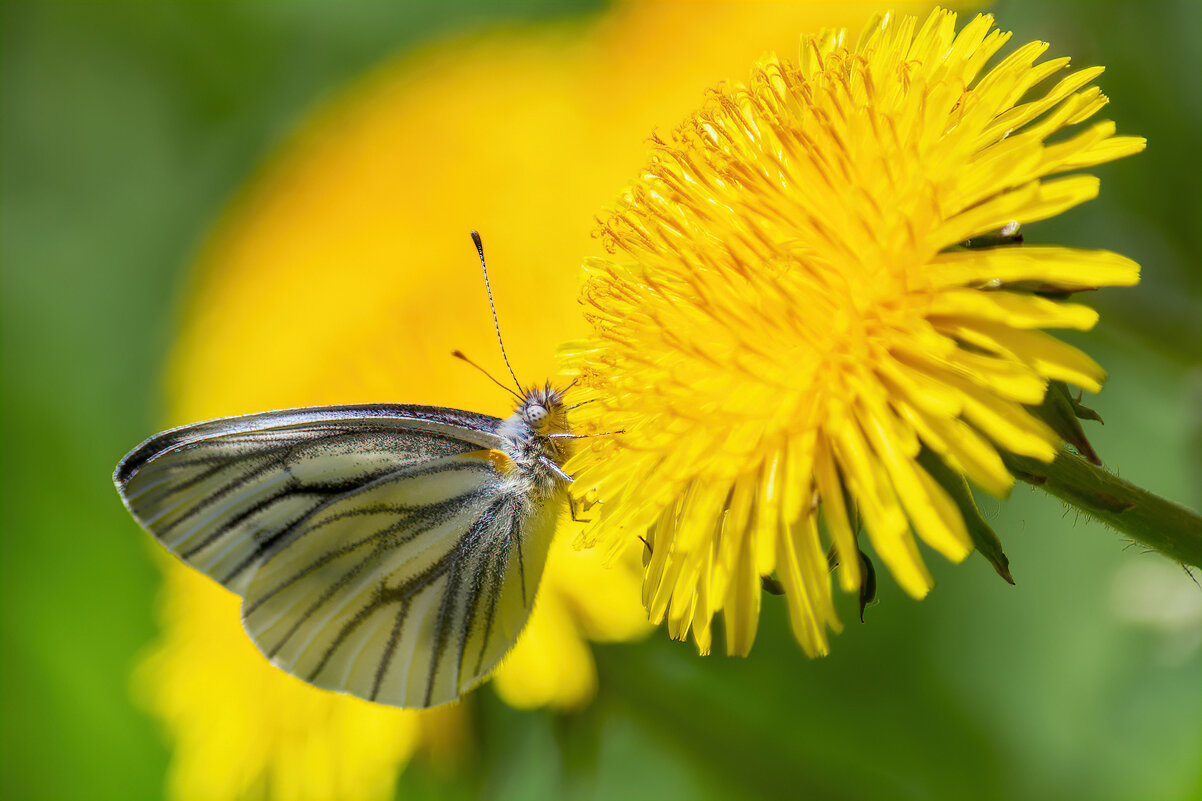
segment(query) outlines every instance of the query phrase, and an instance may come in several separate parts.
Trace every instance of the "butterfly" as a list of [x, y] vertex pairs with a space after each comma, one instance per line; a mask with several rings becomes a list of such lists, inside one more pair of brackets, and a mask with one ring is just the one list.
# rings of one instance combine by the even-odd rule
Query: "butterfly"
[[[172, 554], [242, 597], [242, 625], [258, 649], [278, 667], [314, 685], [388, 705], [422, 709], [456, 700], [486, 677], [516, 641], [530, 613], [559, 516], [563, 512], [572, 479], [562, 470], [573, 444], [563, 393], [549, 385], [518, 391], [516, 409], [507, 419], [438, 407], [385, 404], [299, 408], [219, 419], [169, 430], [149, 439], [120, 461], [112, 478], [128, 511]], [[483, 250], [478, 233], [472, 232], [483, 265]]]

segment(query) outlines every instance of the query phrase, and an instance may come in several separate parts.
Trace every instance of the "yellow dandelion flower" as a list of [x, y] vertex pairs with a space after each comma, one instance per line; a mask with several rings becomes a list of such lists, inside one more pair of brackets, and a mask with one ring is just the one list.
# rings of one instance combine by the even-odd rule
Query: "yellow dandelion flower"
[[592, 427], [626, 434], [598, 441], [567, 467], [579, 471], [577, 486], [603, 501], [599, 518], [583, 539], [618, 551], [638, 535], [649, 543], [643, 597], [652, 619], [709, 651], [713, 614], [724, 614], [728, 653], [745, 655], [755, 638], [763, 577], [774, 573], [786, 591], [793, 632], [809, 655], [828, 652], [828, 630], [839, 630], [830, 587], [828, 547], [847, 591], [861, 586], [856, 523], [861, 520], [876, 554], [910, 595], [921, 598], [932, 585], [915, 537], [954, 562], [973, 548], [956, 500], [917, 460], [923, 448], [986, 491], [1003, 496], [1014, 484], [1001, 453], [1052, 461], [1061, 442], [1057, 434], [1025, 407], [1039, 404], [1051, 379], [1097, 392], [1105, 374], [1093, 360], [1043, 329], [1089, 329], [1098, 317], [1090, 307], [1049, 298], [1050, 293], [1137, 283], [1138, 265], [1114, 253], [1045, 246], [954, 247], [973, 237], [1050, 217], [1097, 195], [1098, 180], [1086, 175], [1053, 176], [1139, 152], [1145, 140], [1118, 136], [1110, 121], [1080, 127], [1108, 102], [1092, 83], [1101, 68], [1066, 73], [1068, 58], [1038, 61], [1048, 45], [1030, 42], [989, 65], [1010, 37], [980, 15], [957, 33], [955, 15], [939, 9], [925, 19], [881, 17], [852, 44], [841, 31], [803, 39], [797, 65], [772, 56], [757, 65], [746, 85], [719, 86], [703, 109], [655, 146], [651, 162], [599, 231], [613, 258], [589, 261], [582, 299], [595, 334], [564, 352], [598, 402], [589, 406]]
[[[486, 362], [497, 348], [467, 230], [479, 227], [487, 239], [494, 291], [509, 350], [523, 380], [540, 380], [555, 373], [554, 343], [583, 334], [574, 265], [597, 244], [588, 236], [591, 217], [642, 158], [646, 130], [687, 112], [700, 85], [791, 39], [784, 32], [866, 20], [869, 6], [856, 4], [620, 4], [591, 20], [524, 28], [440, 44], [384, 66], [321, 111], [234, 206], [202, 255], [170, 366], [168, 393], [171, 423], [297, 405], [390, 400], [508, 414], [504, 396], [448, 354], [457, 347]], [[170, 784], [174, 798], [289, 796], [299, 787], [307, 797], [390, 798], [396, 774], [416, 749], [453, 748], [468, 735], [457, 712], [432, 716], [388, 709], [314, 689], [266, 664], [242, 632], [235, 597], [177, 564], [165, 562], [164, 633], [137, 679], [140, 691], [174, 740]], [[648, 631], [635, 569], [604, 569], [596, 554], [574, 550], [570, 529], [552, 545], [538, 602], [521, 639], [495, 675], [491, 686], [511, 705], [573, 707], [588, 703], [597, 681], [589, 640], [629, 640]]]

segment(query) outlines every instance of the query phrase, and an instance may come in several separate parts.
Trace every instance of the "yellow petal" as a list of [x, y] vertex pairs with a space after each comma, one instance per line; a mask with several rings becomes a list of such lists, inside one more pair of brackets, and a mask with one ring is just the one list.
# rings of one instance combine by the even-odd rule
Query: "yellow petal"
[[930, 316], [951, 318], [968, 317], [1018, 328], [1064, 328], [1087, 330], [1096, 323], [1099, 314], [1093, 309], [1084, 305], [1054, 301], [1046, 298], [1016, 292], [1002, 291], [983, 292], [974, 290], [953, 289], [942, 293], [931, 303]]
[[1007, 283], [1039, 281], [1069, 290], [1108, 286], [1131, 286], [1139, 281], [1139, 265], [1126, 257], [1105, 250], [1082, 250], [1054, 247], [1023, 246], [941, 253], [933, 259], [929, 275], [936, 288], [950, 288], [960, 286], [994, 286]]

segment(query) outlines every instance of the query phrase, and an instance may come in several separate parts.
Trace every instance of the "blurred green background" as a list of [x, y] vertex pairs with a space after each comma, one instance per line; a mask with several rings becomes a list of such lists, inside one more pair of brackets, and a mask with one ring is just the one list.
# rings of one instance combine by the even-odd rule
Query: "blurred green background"
[[[155, 634], [156, 567], [107, 478], [122, 453], [161, 425], [160, 377], [191, 259], [218, 215], [255, 168], [312, 108], [385, 55], [441, 35], [509, 20], [588, 12], [592, 5], [531, 0], [502, 7], [496, 3], [2, 3], [0, 26], [0, 265], [3, 271], [3, 379], [0, 559], [0, 794], [5, 798], [152, 798], [160, 796], [169, 750], [156, 722], [131, 702], [129, 670]], [[909, 600], [886, 578], [865, 625], [850, 621], [827, 660], [807, 661], [791, 638], [781, 599], [767, 598], [759, 639], [750, 659], [698, 658], [691, 645], [670, 642], [661, 631], [640, 645], [596, 646], [602, 688], [596, 702], [580, 713], [515, 712], [486, 690], [477, 694], [475, 754], [450, 776], [415, 761], [402, 776], [397, 797], [574, 798], [1202, 798], [1202, 593], [1182, 570], [1021, 486], [1007, 503], [982, 502], [1008, 551], [1018, 587], [1005, 586], [978, 556], [957, 567], [930, 560], [939, 586], [922, 604]], [[1105, 64], [1104, 87], [1120, 132], [1148, 136], [1147, 153], [1097, 170], [1104, 180], [1102, 198], [1028, 232], [1041, 241], [1117, 250], [1144, 265], [1142, 285], [1093, 297], [1104, 316], [1096, 331], [1076, 338], [1112, 375], [1095, 405], [1108, 423], [1089, 432], [1105, 462], [1138, 484], [1198, 509], [1202, 412], [1202, 193], [1199, 189], [1202, 3], [999, 3], [991, 8], [1018, 42], [1041, 38], [1080, 65]]]

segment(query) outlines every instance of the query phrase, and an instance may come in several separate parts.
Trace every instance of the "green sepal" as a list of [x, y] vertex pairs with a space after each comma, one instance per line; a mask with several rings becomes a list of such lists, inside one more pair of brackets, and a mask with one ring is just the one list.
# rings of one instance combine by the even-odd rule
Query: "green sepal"
[[919, 463], [927, 472], [949, 495], [959, 508], [970, 537], [975, 547], [991, 564], [1000, 577], [1011, 584], [1015, 584], [1009, 569], [1009, 561], [1004, 552], [1000, 539], [981, 515], [964, 477], [949, 467], [936, 455], [924, 447], [918, 457]]
[[859, 602], [860, 622], [864, 623], [864, 613], [866, 606], [875, 599], [877, 590], [877, 579], [874, 564], [864, 551], [857, 549], [862, 578], [859, 594]]
[[1065, 382], [1053, 380], [1049, 382], [1048, 389], [1041, 405], [1027, 407], [1033, 414], [1047, 424], [1066, 442], [1071, 445], [1084, 457], [1097, 466], [1101, 461], [1086, 437], [1080, 422], [1081, 418], [1101, 421], [1100, 416], [1093, 410], [1078, 403], [1072, 396]]
[[[1069, 392], [1069, 399], [1072, 405], [1075, 415], [1080, 419], [1094, 421], [1104, 425], [1104, 421], [1098, 412], [1080, 403], [1078, 398], [1073, 398]], [[1067, 393], [1067, 385], [1065, 389]]]

